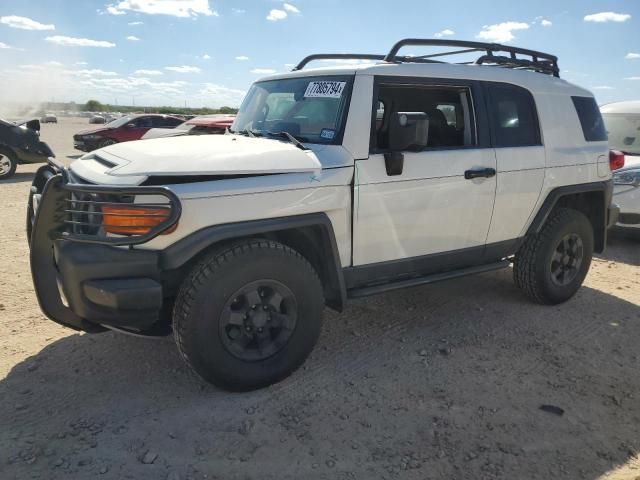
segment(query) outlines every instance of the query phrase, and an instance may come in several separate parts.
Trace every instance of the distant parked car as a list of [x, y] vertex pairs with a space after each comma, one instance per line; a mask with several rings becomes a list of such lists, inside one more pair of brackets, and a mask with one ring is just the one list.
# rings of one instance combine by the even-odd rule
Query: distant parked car
[[74, 135], [73, 139], [75, 148], [82, 151], [88, 152], [117, 143], [141, 139], [144, 134], [152, 128], [156, 128], [171, 129], [182, 123], [181, 119], [172, 116], [155, 114], [144, 114], [142, 115], [130, 115], [122, 117], [107, 124], [102, 127], [80, 131]]
[[36, 119], [20, 123], [13, 123], [0, 119], [0, 181], [8, 179], [14, 175], [18, 164], [35, 163], [39, 163], [46, 162], [48, 157], [54, 157], [54, 154], [46, 143], [42, 142], [39, 137], [40, 122]]
[[103, 124], [107, 123], [105, 117], [100, 115], [95, 115], [89, 118], [89, 124]]
[[40, 122], [41, 123], [57, 123], [57, 117], [56, 115], [51, 113], [48, 113], [41, 117]]
[[235, 119], [235, 115], [211, 115], [196, 117], [185, 122], [172, 129], [160, 128], [155, 128], [148, 131], [141, 139], [147, 139], [169, 137], [187, 135], [216, 134], [224, 134], [229, 126], [230, 127]]
[[616, 227], [640, 233], [640, 101], [628, 101], [608, 104], [601, 107], [601, 111], [608, 134], [610, 148], [618, 151], [624, 154], [624, 167], [613, 174], [614, 189], [613, 202], [620, 206], [620, 214]]

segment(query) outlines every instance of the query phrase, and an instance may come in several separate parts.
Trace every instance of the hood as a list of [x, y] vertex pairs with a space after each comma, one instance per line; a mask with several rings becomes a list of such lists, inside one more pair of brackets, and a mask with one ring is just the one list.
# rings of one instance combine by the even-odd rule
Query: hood
[[158, 138], [171, 137], [186, 135], [189, 133], [189, 130], [182, 129], [156, 128], [152, 128], [145, 133], [142, 137], [143, 140], [154, 139]]
[[74, 135], [82, 135], [80, 136], [86, 135], [100, 133], [111, 129], [102, 125], [99, 127], [86, 129], [78, 132]]
[[289, 143], [275, 139], [253, 138], [236, 135], [201, 135], [153, 139], [116, 144], [93, 152], [72, 163], [72, 170], [88, 181], [99, 176], [102, 184], [109, 176], [117, 183], [116, 178], [129, 177], [142, 178], [152, 176], [241, 175], [313, 172], [323, 167], [313, 151], [304, 151]]

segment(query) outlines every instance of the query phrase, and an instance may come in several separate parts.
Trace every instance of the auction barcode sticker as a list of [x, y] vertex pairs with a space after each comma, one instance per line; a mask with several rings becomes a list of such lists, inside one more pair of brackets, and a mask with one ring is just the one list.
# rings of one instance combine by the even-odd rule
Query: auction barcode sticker
[[340, 98], [346, 85], [346, 82], [336, 81], [316, 81], [314, 82], [310, 82], [306, 90], [304, 97], [307, 98]]

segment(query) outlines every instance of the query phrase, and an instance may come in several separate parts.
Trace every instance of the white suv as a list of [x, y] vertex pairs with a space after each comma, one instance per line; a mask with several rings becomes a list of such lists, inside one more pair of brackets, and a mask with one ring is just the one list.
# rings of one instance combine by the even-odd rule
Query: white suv
[[[324, 305], [340, 311], [348, 299], [512, 266], [516, 284], [534, 301], [550, 305], [566, 301], [578, 290], [589, 269], [592, 253], [605, 248], [608, 223], [615, 221], [608, 144], [600, 113], [592, 94], [560, 79], [555, 56], [513, 47], [473, 42], [410, 39], [399, 42], [387, 55], [317, 55], [306, 58], [293, 72], [266, 78], [253, 84], [228, 135], [179, 137], [113, 145], [83, 156], [66, 169], [52, 161], [35, 176], [29, 203], [28, 228], [34, 284], [42, 310], [53, 320], [78, 330], [97, 332], [110, 328], [147, 335], [173, 333], [183, 357], [201, 377], [230, 390], [260, 388], [284, 378], [302, 364], [318, 339]], [[398, 56], [404, 46], [452, 47], [449, 56], [476, 54], [474, 65], [444, 63], [442, 53], [417, 57]], [[310, 60], [344, 58], [369, 60], [363, 65], [304, 70]]]

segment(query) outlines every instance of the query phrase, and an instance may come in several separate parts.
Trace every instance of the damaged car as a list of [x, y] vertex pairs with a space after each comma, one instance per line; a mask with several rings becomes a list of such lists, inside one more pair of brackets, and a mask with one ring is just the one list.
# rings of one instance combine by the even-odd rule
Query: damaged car
[[14, 175], [18, 164], [42, 163], [46, 162], [48, 157], [53, 157], [55, 156], [48, 145], [40, 140], [39, 134], [40, 128], [40, 122], [36, 119], [28, 121], [15, 123], [0, 119], [0, 181], [8, 179]]

